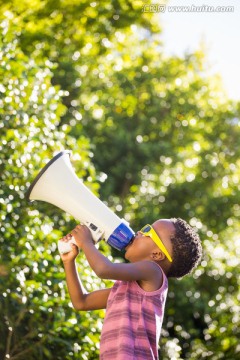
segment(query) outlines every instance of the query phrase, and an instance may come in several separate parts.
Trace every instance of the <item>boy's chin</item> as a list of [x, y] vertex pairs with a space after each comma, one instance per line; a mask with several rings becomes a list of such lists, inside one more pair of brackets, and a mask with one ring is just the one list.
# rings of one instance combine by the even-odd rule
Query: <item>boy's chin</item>
[[124, 256], [125, 259], [128, 260], [129, 260], [128, 255], [128, 251], [129, 250], [125, 249], [126, 250]]

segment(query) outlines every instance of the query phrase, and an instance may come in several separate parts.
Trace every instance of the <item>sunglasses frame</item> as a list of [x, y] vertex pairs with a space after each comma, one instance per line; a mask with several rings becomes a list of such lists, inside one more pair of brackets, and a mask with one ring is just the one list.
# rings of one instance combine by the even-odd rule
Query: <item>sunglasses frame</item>
[[[151, 237], [151, 238], [160, 249], [165, 255], [170, 262], [172, 262], [172, 259], [165, 246], [160, 238], [156, 232], [150, 224], [147, 224], [139, 231], [142, 235]], [[143, 230], [149, 227], [151, 229], [147, 231], [145, 231]]]

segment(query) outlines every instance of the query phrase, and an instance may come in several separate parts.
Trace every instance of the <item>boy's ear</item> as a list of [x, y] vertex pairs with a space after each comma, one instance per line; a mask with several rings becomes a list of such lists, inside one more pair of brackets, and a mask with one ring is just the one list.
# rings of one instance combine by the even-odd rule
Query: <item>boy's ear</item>
[[152, 259], [155, 261], [159, 261], [164, 260], [165, 256], [160, 250], [154, 250], [151, 255]]

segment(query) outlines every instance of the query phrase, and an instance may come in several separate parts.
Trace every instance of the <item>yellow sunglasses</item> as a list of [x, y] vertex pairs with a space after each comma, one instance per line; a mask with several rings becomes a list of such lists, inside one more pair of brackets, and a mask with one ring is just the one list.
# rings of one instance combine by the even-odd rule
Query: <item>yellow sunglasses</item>
[[147, 224], [139, 231], [142, 235], [151, 237], [151, 238], [160, 249], [166, 256], [169, 261], [172, 262], [172, 259], [170, 255], [167, 250], [162, 241], [151, 225]]

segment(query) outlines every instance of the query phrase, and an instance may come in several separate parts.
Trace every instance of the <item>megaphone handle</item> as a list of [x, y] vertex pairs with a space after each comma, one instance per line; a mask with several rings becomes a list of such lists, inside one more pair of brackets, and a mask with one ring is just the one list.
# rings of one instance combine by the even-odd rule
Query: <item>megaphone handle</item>
[[77, 245], [73, 236], [72, 236], [71, 240], [67, 242], [60, 240], [58, 242], [58, 250], [60, 254], [64, 254], [70, 252], [72, 250], [71, 245], [72, 244], [73, 244]]
[[[94, 224], [88, 221], [87, 221], [83, 224], [86, 225], [88, 227], [91, 232], [93, 239], [95, 243], [99, 242], [103, 237], [103, 233], [105, 233]], [[71, 241], [65, 242], [61, 240], [58, 241], [58, 247], [59, 253], [63, 254], [66, 253], [70, 252], [72, 250], [70, 244], [72, 243], [76, 245], [77, 245], [73, 236], [72, 237]]]

